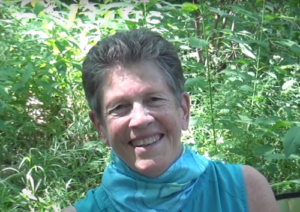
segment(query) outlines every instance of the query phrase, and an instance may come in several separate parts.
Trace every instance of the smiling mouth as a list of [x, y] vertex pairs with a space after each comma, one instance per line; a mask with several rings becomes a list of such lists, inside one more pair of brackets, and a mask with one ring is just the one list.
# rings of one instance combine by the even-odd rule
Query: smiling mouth
[[151, 145], [155, 143], [160, 140], [163, 136], [163, 134], [159, 134], [161, 135], [157, 135], [142, 139], [133, 141], [130, 142], [131, 145], [135, 147], [143, 147]]

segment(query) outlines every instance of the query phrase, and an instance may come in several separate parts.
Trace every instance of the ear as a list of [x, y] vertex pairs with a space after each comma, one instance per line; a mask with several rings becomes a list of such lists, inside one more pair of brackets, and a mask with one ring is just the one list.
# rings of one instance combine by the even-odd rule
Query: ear
[[181, 126], [182, 130], [187, 130], [189, 125], [190, 111], [190, 98], [187, 92], [183, 92], [182, 97], [181, 104], [180, 108], [181, 106], [182, 113], [181, 122]]
[[98, 132], [101, 138], [101, 139], [106, 146], [109, 146], [109, 144], [106, 134], [105, 128], [101, 123], [101, 122], [96, 115], [95, 112], [91, 111], [90, 110], [89, 116], [95, 127], [97, 132]]

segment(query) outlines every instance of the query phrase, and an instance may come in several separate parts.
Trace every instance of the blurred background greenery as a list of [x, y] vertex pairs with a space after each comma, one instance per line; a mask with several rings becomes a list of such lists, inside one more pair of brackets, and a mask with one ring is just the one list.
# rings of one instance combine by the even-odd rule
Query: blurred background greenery
[[100, 1], [16, 0], [1, 0], [0, 5], [0, 199], [0, 211], [10, 212], [17, 211], [57, 211], [83, 197], [88, 189], [98, 186], [101, 182], [101, 175], [109, 161], [109, 150], [102, 145], [88, 117], [88, 109], [81, 84], [81, 64], [88, 50], [101, 39], [120, 30], [146, 27], [159, 32], [166, 38], [175, 44], [183, 63], [186, 79], [186, 89], [191, 95], [192, 107], [190, 129], [184, 133], [182, 141], [188, 144], [199, 153], [211, 159], [254, 166], [267, 177], [275, 193], [281, 193], [300, 190], [300, 62], [300, 2], [296, 0], [277, 1], [273, 0], [216, 0], [212, 1], [196, 0], [189, 1], [175, 0], [171, 1], [149, 0]]

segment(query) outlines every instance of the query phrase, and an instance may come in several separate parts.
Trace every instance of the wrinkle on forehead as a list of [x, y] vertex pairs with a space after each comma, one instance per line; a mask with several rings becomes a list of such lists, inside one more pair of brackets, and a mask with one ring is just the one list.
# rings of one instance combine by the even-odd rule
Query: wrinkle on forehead
[[[159, 69], [154, 63], [150, 62], [146, 62], [142, 63], [139, 63], [124, 67], [125, 66], [118, 65], [111, 67], [107, 74], [103, 88], [108, 87], [113, 84], [113, 80], [117, 79], [117, 81], [126, 82], [124, 81], [128, 80], [132, 81], [132, 83], [138, 82], [142, 82], [145, 80], [145, 76], [146, 74], [147, 76], [150, 71], [146, 69], [144, 69], [145, 66], [150, 65], [155, 69], [159, 70]], [[155, 81], [163, 80], [164, 82], [164, 77], [162, 73], [160, 71], [159, 74], [158, 78], [154, 78], [150, 81], [156, 82]], [[146, 79], [149, 80], [149, 78]]]

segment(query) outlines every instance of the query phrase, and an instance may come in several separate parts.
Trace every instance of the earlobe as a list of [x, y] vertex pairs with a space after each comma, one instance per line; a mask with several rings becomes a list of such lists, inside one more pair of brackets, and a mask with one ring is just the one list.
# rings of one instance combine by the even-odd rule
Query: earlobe
[[90, 111], [89, 116], [95, 127], [98, 133], [101, 135], [101, 126], [100, 122], [95, 113], [96, 112]]
[[94, 125], [96, 129], [96, 130], [100, 136], [101, 138], [101, 139], [105, 145], [109, 146], [109, 144], [108, 140], [104, 131], [104, 127], [102, 126], [100, 121], [97, 117], [95, 113], [96, 112], [91, 111], [89, 114], [89, 116]]
[[183, 113], [182, 116], [182, 127], [181, 125], [182, 130], [187, 130], [189, 125], [190, 108], [190, 99], [188, 93], [185, 92], [182, 94], [181, 107]]

